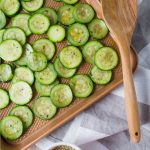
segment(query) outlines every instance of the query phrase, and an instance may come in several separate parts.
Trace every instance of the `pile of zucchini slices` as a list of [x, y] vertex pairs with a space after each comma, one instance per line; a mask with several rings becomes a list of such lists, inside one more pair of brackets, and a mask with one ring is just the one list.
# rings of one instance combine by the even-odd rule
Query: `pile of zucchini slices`
[[[44, 120], [52, 119], [56, 114], [59, 108], [63, 108], [68, 106], [73, 102], [73, 98], [75, 97], [83, 99], [91, 95], [94, 89], [94, 84], [103, 85], [109, 83], [112, 78], [112, 70], [118, 65], [118, 53], [112, 48], [104, 45], [99, 41], [106, 37], [109, 31], [104, 21], [97, 18], [93, 8], [86, 3], [81, 3], [77, 0], [54, 0], [63, 5], [56, 10], [44, 6], [45, 0], [0, 0], [0, 56], [1, 60], [0, 69], [0, 83], [11, 82], [11, 84], [8, 90], [0, 88], [0, 109], [3, 109], [9, 105], [10, 101], [14, 103], [15, 105], [10, 111], [7, 117], [4, 117], [0, 122], [0, 133], [6, 140], [16, 140], [32, 125], [34, 116]], [[93, 66], [89, 74], [82, 73], [78, 74], [77, 71], [83, 62]], [[34, 86], [40, 97], [34, 101], [31, 107], [27, 105], [32, 99], [34, 93], [33, 90]], [[59, 53], [56, 47], [56, 43], [64, 42], [66, 39], [68, 43], [67, 47], [63, 47]], [[40, 38], [31, 43], [28, 43], [34, 34], [39, 35], [46, 34], [45, 38]], [[69, 80], [68, 84], [61, 83], [59, 78], [66, 78]], [[57, 58], [53, 58], [57, 52]], [[52, 64], [52, 59], [54, 60]]]

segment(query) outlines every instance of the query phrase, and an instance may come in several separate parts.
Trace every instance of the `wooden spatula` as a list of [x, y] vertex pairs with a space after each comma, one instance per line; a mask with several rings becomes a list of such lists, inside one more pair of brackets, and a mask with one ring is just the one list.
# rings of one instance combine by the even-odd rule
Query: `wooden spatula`
[[127, 118], [130, 136], [132, 140], [134, 143], [138, 143], [140, 140], [140, 125], [138, 109], [136, 94], [133, 79], [131, 66], [130, 57], [130, 48], [131, 40], [135, 26], [137, 17], [137, 0], [101, 0], [101, 4], [105, 21], [117, 44], [120, 50], [120, 51], [122, 62], [123, 78], [124, 82], [125, 102]]

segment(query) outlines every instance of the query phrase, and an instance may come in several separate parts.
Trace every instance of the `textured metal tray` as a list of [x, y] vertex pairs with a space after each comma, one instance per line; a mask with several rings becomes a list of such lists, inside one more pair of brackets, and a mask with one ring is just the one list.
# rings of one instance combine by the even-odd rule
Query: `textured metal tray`
[[[59, 110], [58, 114], [52, 120], [48, 121], [44, 121], [37, 118], [34, 119], [34, 123], [33, 124], [22, 136], [22, 137], [17, 140], [13, 142], [9, 142], [2, 139], [1, 138], [0, 147], [3, 150], [21, 150], [26, 149], [33, 144], [42, 138], [61, 126], [68, 121], [87, 108], [98, 101], [112, 90], [122, 83], [122, 75], [121, 62], [120, 60], [118, 67], [114, 70], [113, 74], [113, 78], [111, 82], [108, 85], [104, 86], [96, 86], [94, 91], [92, 95], [85, 100], [78, 99], [74, 99], [74, 101], [69, 107]], [[103, 43], [108, 46], [115, 48], [118, 52], [119, 55], [119, 51], [116, 45], [112, 37], [111, 32], [105, 39], [101, 41]], [[55, 2], [52, 0], [45, 0], [45, 4], [44, 5], [48, 7], [56, 8], [56, 9], [63, 5], [62, 3]], [[84, 62], [83, 63], [79, 69], [78, 68], [78, 73], [83, 73], [88, 74], [91, 68], [91, 65], [89, 65]], [[137, 56], [134, 50], [131, 47], [131, 58], [133, 70], [133, 72], [136, 68], [137, 64]], [[103, 18], [103, 16], [100, 7], [100, 2], [98, 7], [98, 5], [93, 5], [94, 1], [87, 0], [88, 3], [91, 3], [95, 9], [96, 13], [99, 18]], [[8, 107], [0, 111], [0, 119], [7, 115], [10, 110], [10, 109], [15, 105], [11, 103]], [[42, 37], [46, 37], [46, 35], [42, 35], [36, 36], [38, 35], [34, 35], [32, 36], [31, 36], [28, 42], [32, 43], [36, 40]], [[55, 59], [57, 55], [62, 48], [67, 45], [66, 41], [63, 42], [57, 45], [57, 52], [54, 59]], [[10, 85], [9, 83], [4, 83], [6, 84], [0, 84], [0, 88], [8, 89]], [[39, 96], [37, 92], [35, 94], [32, 101], [29, 105], [30, 106], [31, 106], [34, 100]], [[65, 79], [60, 79], [62, 83], [66, 83], [69, 81]], [[81, 0], [81, 2], [85, 2], [85, 0]]]

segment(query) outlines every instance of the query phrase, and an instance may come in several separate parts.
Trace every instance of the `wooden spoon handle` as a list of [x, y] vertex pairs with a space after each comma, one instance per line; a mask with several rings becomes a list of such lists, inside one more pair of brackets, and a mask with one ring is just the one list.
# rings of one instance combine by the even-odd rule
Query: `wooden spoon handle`
[[130, 59], [130, 47], [128, 43], [122, 42], [123, 43], [118, 42], [118, 45], [120, 49], [122, 60], [123, 77], [124, 83], [125, 101], [126, 112], [128, 124], [130, 136], [131, 138], [134, 143], [138, 143], [140, 140], [141, 135], [140, 130], [140, 123], [138, 109], [137, 99], [135, 89], [133, 78], [132, 69]]

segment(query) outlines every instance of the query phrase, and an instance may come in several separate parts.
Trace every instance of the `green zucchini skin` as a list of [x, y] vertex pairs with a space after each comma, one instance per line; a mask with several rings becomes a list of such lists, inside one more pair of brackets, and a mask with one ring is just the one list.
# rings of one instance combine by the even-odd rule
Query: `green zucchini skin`
[[8, 117], [4, 117], [0, 122], [0, 132], [3, 137], [7, 140], [13, 141], [17, 139], [22, 135], [23, 131], [23, 126], [22, 122], [18, 117], [14, 116], [6, 116]]
[[91, 95], [93, 91], [94, 87], [92, 80], [87, 75], [83, 75], [79, 74], [81, 75], [75, 75], [74, 78], [73, 76], [69, 82], [69, 84], [75, 97], [81, 98], [85, 98]]
[[24, 130], [28, 129], [32, 124], [33, 122], [33, 115], [32, 111], [28, 108], [30, 107], [24, 106], [15, 106], [17, 107], [13, 107], [9, 113], [9, 116], [15, 116], [19, 118], [22, 122], [23, 124]]
[[0, 25], [0, 29], [3, 29], [6, 25], [6, 21], [7, 23], [6, 17], [2, 10], [0, 10], [0, 21], [1, 19]]
[[72, 102], [73, 100], [73, 95], [71, 90], [69, 86], [65, 84], [59, 84], [55, 86], [54, 86], [51, 91], [50, 96], [53, 103], [56, 107], [61, 108], [69, 106]]
[[3, 109], [8, 106], [9, 102], [9, 96], [7, 92], [8, 91], [3, 90], [5, 89], [0, 89], [0, 110]]
[[118, 54], [117, 53], [113, 48], [107, 47], [102, 47], [101, 49], [96, 52], [94, 60], [95, 60], [95, 63], [98, 68], [102, 70], [106, 70], [105, 71], [114, 69], [118, 64], [119, 60]]
[[50, 98], [51, 97], [41, 97], [37, 99], [36, 99], [33, 104], [32, 109], [35, 115], [36, 116], [41, 119], [44, 120], [49, 120], [53, 118], [56, 114], [57, 113], [57, 109], [56, 107], [52, 102]]

